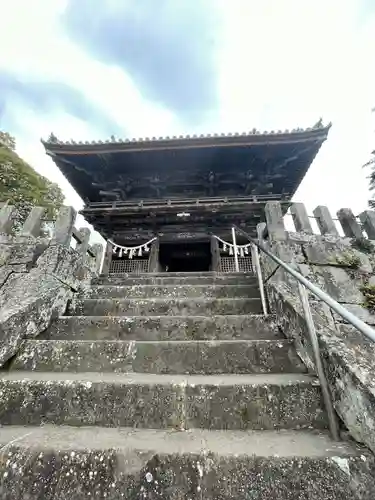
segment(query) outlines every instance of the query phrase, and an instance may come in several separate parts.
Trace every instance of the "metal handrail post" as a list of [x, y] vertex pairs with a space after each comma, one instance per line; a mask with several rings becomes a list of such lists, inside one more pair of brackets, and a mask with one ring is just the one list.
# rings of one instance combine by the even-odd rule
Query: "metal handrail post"
[[237, 250], [236, 236], [234, 227], [232, 227], [232, 233], [233, 247], [234, 253], [235, 267], [235, 271], [238, 272], [239, 272], [239, 266]]
[[257, 247], [254, 243], [251, 244], [252, 248], [252, 257], [253, 255], [255, 269], [258, 280], [258, 282], [260, 293], [263, 312], [264, 316], [267, 317], [268, 315], [267, 304], [265, 296], [265, 292], [264, 287], [262, 272], [260, 264], [258, 248]]
[[340, 439], [339, 434], [338, 425], [327, 380], [326, 377], [320, 355], [320, 349], [309, 302], [307, 290], [305, 286], [298, 281], [298, 287], [301, 300], [307, 328], [312, 346], [315, 365], [321, 388], [325, 407], [328, 417], [329, 428], [333, 439], [337, 441]]

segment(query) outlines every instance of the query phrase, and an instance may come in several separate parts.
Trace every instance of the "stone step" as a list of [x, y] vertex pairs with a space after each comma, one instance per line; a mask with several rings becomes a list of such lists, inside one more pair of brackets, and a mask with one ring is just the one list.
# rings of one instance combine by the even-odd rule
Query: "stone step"
[[308, 375], [300, 374], [216, 375], [168, 375], [136, 373], [126, 374], [93, 372], [75, 373], [25, 371], [14, 371], [1, 374], [0, 383], [1, 404], [0, 409], [0, 421], [2, 425], [33, 425], [50, 424], [80, 426], [96, 425], [110, 427], [127, 426], [141, 428], [164, 428], [187, 429], [193, 428], [243, 430], [318, 428], [327, 428], [326, 416], [323, 410], [320, 387], [316, 379]]
[[159, 285], [135, 285], [131, 286], [111, 285], [96, 285], [85, 291], [84, 296], [88, 298], [158, 298], [162, 297], [167, 298], [202, 298], [206, 297], [211, 298], [259, 298], [260, 295], [258, 286], [252, 285], [182, 285], [169, 285], [165, 286]]
[[92, 280], [92, 285], [125, 285], [129, 286], [138, 285], [160, 285], [164, 286], [171, 285], [212, 285], [216, 284], [239, 285], [257, 285], [258, 283], [257, 278], [253, 275], [243, 274], [213, 274], [209, 275], [199, 274], [186, 274], [181, 276], [177, 276], [171, 273], [165, 273], [163, 274], [152, 274], [134, 275], [99, 277]]
[[374, 480], [371, 475], [374, 459], [367, 451], [351, 443], [331, 441], [327, 434], [310, 431], [262, 431], [258, 432], [193, 430], [186, 432], [122, 428], [76, 427], [46, 425], [41, 427], [3, 427], [0, 434], [0, 497], [5, 500], [38, 500], [42, 499], [77, 500], [85, 498], [109, 500], [131, 500], [143, 498], [169, 500], [185, 499], [200, 500], [271, 500], [343, 500], [349, 498], [360, 500], [375, 498]]
[[219, 340], [246, 339], [250, 340], [259, 339], [280, 339], [284, 338], [277, 326], [274, 317], [270, 316], [266, 318], [260, 315], [215, 315], [210, 317], [202, 316], [154, 316], [150, 317], [140, 316], [125, 317], [121, 316], [106, 317], [102, 316], [62, 316], [43, 334], [38, 338], [65, 340], [69, 339], [86, 340], [151, 340], [155, 341], [168, 340]]
[[304, 366], [299, 360], [291, 341], [285, 340], [233, 341], [160, 341], [154, 342], [122, 341], [32, 340], [24, 342], [12, 365], [12, 369], [25, 370], [76, 372], [104, 371], [111, 372], [130, 372], [188, 374], [258, 373], [300, 373], [305, 371]]
[[158, 299], [78, 299], [74, 301], [68, 309], [68, 313], [72, 315], [111, 316], [158, 316], [162, 315], [169, 316], [179, 316], [204, 315], [208, 316], [220, 314], [225, 315], [258, 314], [262, 312], [261, 300], [257, 298], [235, 299], [201, 299], [197, 298], [193, 299], [178, 299], [160, 298]]

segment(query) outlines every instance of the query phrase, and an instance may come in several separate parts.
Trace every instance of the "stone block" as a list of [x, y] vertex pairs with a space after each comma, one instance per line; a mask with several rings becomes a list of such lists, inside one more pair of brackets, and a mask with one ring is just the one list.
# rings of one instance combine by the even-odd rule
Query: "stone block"
[[[375, 314], [367, 309], [365, 306], [366, 305], [347, 303], [342, 303], [343, 306], [350, 312], [366, 323], [370, 325], [375, 325]], [[340, 316], [333, 312], [334, 317], [336, 322], [340, 323], [345, 321]]]
[[264, 373], [302, 373], [304, 369], [295, 353], [292, 343], [285, 340], [246, 341], [242, 340], [228, 341], [193, 341], [151, 342], [107, 340], [90, 342], [73, 340], [29, 340], [24, 342], [12, 364], [12, 370], [17, 369], [42, 371], [85, 372], [97, 371], [102, 372], [132, 372], [176, 374]]
[[340, 303], [349, 303], [362, 305], [364, 301], [364, 297], [360, 290], [363, 283], [360, 278], [354, 279], [349, 273], [347, 269], [333, 266], [320, 266], [312, 265], [309, 266], [310, 272], [305, 277], [315, 284], [329, 295], [335, 300]]
[[[171, 383], [158, 383], [150, 380], [142, 381], [139, 375], [128, 375], [99, 374], [95, 379], [92, 373], [88, 379], [82, 378], [81, 374], [70, 374], [64, 378], [56, 379], [56, 375], [32, 372], [27, 376], [22, 371], [0, 378], [0, 418], [3, 425], [35, 425], [48, 424], [78, 426], [90, 426], [94, 425], [112, 427], [123, 426], [145, 428], [180, 428], [184, 421], [183, 410], [184, 386]], [[30, 375], [38, 375], [32, 379]]]
[[318, 239], [310, 244], [306, 244], [302, 245], [302, 250], [308, 263], [324, 266], [338, 266], [345, 267], [345, 262], [350, 262], [352, 257], [354, 257], [359, 260], [358, 270], [367, 273], [372, 273], [372, 264], [369, 256], [359, 251], [351, 245], [350, 240], [343, 238], [334, 243]]
[[69, 288], [63, 286], [51, 277], [40, 274], [14, 274], [8, 278], [1, 291], [0, 302], [0, 367], [17, 352], [24, 338], [36, 336], [48, 327], [52, 318], [56, 317], [65, 310], [67, 302], [71, 295]]
[[344, 422], [353, 438], [359, 442], [364, 443], [374, 452], [375, 446], [374, 430], [375, 426], [375, 386], [374, 381], [375, 373], [373, 360], [374, 352], [374, 346], [361, 341], [357, 344], [353, 339], [337, 338], [322, 339], [325, 355], [327, 376], [331, 389], [334, 406], [340, 417]]
[[239, 274], [232, 273], [229, 275], [225, 274], [211, 273], [205, 276], [204, 273], [184, 275], [177, 275], [174, 273], [169, 273], [163, 275], [159, 274], [150, 274], [146, 273], [139, 275], [129, 274], [125, 276], [106, 276], [94, 277], [92, 281], [92, 285], [124, 285], [128, 286], [139, 285], [167, 286], [172, 285], [184, 286], [189, 285], [257, 285], [257, 278], [252, 274], [239, 273]]
[[204, 317], [200, 316], [196, 317], [191, 316], [186, 318], [168, 316], [152, 317], [96, 317], [76, 316], [59, 318], [50, 328], [43, 338], [67, 340], [67, 339], [98, 340], [110, 339], [163, 341], [168, 340], [205, 340], [262, 339], [279, 339], [283, 337], [271, 315], [266, 319], [261, 316], [224, 316]]
[[277, 383], [264, 383], [260, 380], [251, 384], [237, 384], [229, 378], [218, 385], [209, 384], [208, 379], [205, 384], [195, 384], [186, 388], [187, 400], [186, 405], [187, 421], [186, 428], [228, 429], [236, 430], [255, 429], [289, 429], [304, 428], [312, 426], [316, 428], [325, 428], [327, 424], [325, 415], [322, 408], [320, 388], [310, 382], [282, 383], [282, 375], [274, 375], [279, 378]]
[[38, 425], [42, 423], [60, 425], [87, 426], [96, 425], [108, 427], [125, 426], [143, 428], [166, 428], [185, 429], [194, 428], [219, 429], [295, 429], [307, 427], [326, 428], [326, 418], [322, 408], [320, 388], [314, 379], [300, 374], [222, 375], [164, 375], [137, 373], [123, 374], [101, 373], [84, 373], [32, 372], [14, 371], [0, 377], [0, 418], [3, 425]]
[[88, 267], [84, 265], [83, 256], [70, 247], [65, 247], [61, 245], [52, 245], [45, 251], [38, 261], [37, 267], [44, 272], [53, 276], [64, 284], [77, 292], [83, 281], [91, 281], [93, 274]]
[[2, 429], [0, 440], [0, 497], [5, 500], [43, 499], [78, 500], [85, 498], [113, 500], [146, 498], [150, 500], [219, 500], [268, 500], [272, 499], [285, 500], [343, 500], [347, 498], [358, 500], [371, 500], [375, 494], [373, 474], [374, 464], [373, 456], [365, 450], [330, 441], [325, 434], [304, 431], [264, 432], [251, 433], [199, 431], [183, 432], [121, 428], [59, 428], [46, 425], [33, 428], [31, 432], [19, 427]]
[[174, 316], [225, 315], [233, 314], [237, 315], [242, 314], [258, 314], [262, 313], [262, 308], [260, 298], [247, 299], [201, 299], [197, 298], [195, 299], [85, 299], [77, 300], [71, 307], [69, 311], [71, 315], [118, 316], [116, 315], [139, 316], [151, 316], [170, 315]]
[[100, 286], [102, 285], [92, 285], [85, 294], [85, 297], [90, 298], [139, 298], [143, 299], [148, 298], [197, 298], [201, 297], [214, 298], [254, 298], [259, 297], [259, 289], [257, 285], [248, 286], [244, 285], [208, 285], [202, 286], [198, 285], [180, 286], [169, 285], [165, 286], [141, 285], [124, 286], [114, 285]]

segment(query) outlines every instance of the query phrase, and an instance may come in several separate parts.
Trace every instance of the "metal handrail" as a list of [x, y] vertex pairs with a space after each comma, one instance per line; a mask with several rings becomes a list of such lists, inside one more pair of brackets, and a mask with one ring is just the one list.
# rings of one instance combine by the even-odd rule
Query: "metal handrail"
[[316, 332], [308, 296], [307, 289], [314, 295], [328, 305], [331, 309], [357, 329], [373, 342], [375, 342], [375, 330], [347, 310], [331, 297], [304, 277], [290, 266], [276, 256], [255, 239], [243, 230], [233, 225], [233, 232], [236, 230], [242, 234], [252, 243], [254, 250], [254, 256], [256, 272], [258, 279], [264, 314], [268, 314], [265, 304], [265, 295], [261, 269], [259, 259], [258, 248], [281, 267], [296, 279], [297, 281], [308, 333], [310, 337], [314, 358], [315, 366], [321, 387], [324, 404], [326, 408], [331, 435], [334, 440], [339, 440], [339, 429], [327, 380], [322, 363], [318, 338]]
[[253, 238], [247, 233], [234, 225], [234, 228], [248, 238], [249, 241], [253, 243], [269, 257], [281, 267], [294, 277], [298, 281], [303, 285], [314, 295], [324, 302], [340, 316], [362, 333], [373, 342], [375, 342], [375, 330], [356, 316], [350, 312], [344, 307], [322, 290], [308, 280], [297, 271], [296, 271], [291, 267], [273, 254], [255, 239]]

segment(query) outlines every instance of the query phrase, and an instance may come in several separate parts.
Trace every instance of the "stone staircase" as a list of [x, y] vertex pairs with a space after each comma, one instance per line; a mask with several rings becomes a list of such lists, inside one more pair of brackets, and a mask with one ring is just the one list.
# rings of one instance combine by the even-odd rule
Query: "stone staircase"
[[306, 372], [290, 341], [283, 337], [272, 317], [263, 318], [256, 278], [247, 275], [169, 274], [98, 278], [89, 290], [70, 305], [66, 316], [60, 318], [37, 340], [25, 341], [21, 350], [2, 374], [0, 382], [0, 499], [137, 499], [190, 500], [321, 499], [374, 498], [374, 488], [371, 476], [372, 458], [366, 451], [350, 442], [335, 443], [330, 440], [318, 380]]

